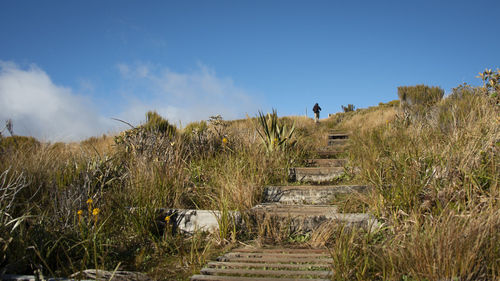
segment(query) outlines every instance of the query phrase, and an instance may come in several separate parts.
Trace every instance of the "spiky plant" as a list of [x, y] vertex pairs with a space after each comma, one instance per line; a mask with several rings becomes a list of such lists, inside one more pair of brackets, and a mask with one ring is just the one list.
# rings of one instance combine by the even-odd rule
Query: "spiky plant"
[[292, 126], [289, 130], [288, 130], [286, 125], [279, 122], [277, 112], [274, 108], [271, 114], [264, 114], [263, 112], [259, 111], [257, 131], [267, 152], [272, 152], [278, 150], [284, 151], [289, 145], [293, 145], [294, 143], [290, 141], [295, 129], [295, 121]]

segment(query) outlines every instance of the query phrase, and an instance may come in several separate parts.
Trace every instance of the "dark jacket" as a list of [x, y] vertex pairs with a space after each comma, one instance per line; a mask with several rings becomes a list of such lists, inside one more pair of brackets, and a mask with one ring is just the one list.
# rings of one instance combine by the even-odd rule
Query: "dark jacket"
[[319, 113], [320, 110], [321, 112], [321, 107], [317, 104], [319, 103], [316, 103], [313, 108], [313, 112], [315, 113]]

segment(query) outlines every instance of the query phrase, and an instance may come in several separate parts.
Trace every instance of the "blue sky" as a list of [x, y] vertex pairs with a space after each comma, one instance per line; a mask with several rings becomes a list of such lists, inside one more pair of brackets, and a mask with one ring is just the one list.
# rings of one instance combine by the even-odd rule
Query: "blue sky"
[[225, 119], [244, 118], [246, 114], [255, 115], [259, 109], [267, 111], [275, 107], [280, 115], [302, 115], [317, 102], [321, 105], [323, 116], [339, 111], [342, 105], [353, 104], [357, 107], [366, 107], [397, 98], [396, 86], [420, 84], [437, 85], [448, 91], [462, 82], [481, 83], [475, 76], [481, 70], [500, 67], [500, 37], [496, 33], [500, 11], [500, 1], [195, 1], [44, 1], [0, 0], [0, 121], [11, 118], [18, 133], [48, 140], [72, 140], [122, 129], [111, 117], [118, 117], [138, 125], [147, 110], [154, 109], [177, 124], [204, 119], [219, 112]]

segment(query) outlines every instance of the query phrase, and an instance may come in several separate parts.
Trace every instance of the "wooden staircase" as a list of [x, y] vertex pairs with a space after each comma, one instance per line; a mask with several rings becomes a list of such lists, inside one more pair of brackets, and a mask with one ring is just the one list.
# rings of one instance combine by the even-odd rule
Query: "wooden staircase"
[[[307, 167], [296, 167], [289, 170], [293, 180], [305, 183], [301, 185], [279, 186], [269, 186], [264, 189], [263, 203], [252, 208], [251, 212], [256, 221], [271, 220], [272, 224], [277, 226], [281, 224], [296, 232], [309, 232], [328, 222], [337, 222], [345, 226], [354, 227], [370, 228], [377, 225], [376, 221], [371, 215], [363, 213], [339, 213], [335, 201], [337, 194], [350, 194], [356, 192], [365, 192], [369, 187], [362, 185], [311, 185], [307, 183], [329, 183], [343, 174], [347, 159], [339, 158], [348, 147], [348, 133], [333, 132], [327, 135], [327, 146], [317, 151], [318, 158], [308, 159], [306, 163]], [[254, 280], [271, 281], [294, 280], [328, 280], [332, 274], [331, 257], [326, 248], [306, 249], [276, 248], [271, 245], [267, 247], [255, 248], [250, 247], [234, 249], [220, 257], [216, 261], [210, 262], [201, 270], [199, 275], [191, 276], [191, 281], [212, 280], [220, 280], [243, 281]]]

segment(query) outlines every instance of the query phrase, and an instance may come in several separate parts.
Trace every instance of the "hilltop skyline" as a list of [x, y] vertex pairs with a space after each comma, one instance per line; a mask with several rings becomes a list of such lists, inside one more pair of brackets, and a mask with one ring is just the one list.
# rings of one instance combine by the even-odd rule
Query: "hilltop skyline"
[[43, 140], [60, 141], [78, 140], [126, 128], [110, 118], [119, 118], [135, 124], [143, 121], [146, 111], [155, 110], [178, 126], [220, 114], [226, 119], [244, 118], [246, 114], [254, 117], [258, 110], [269, 111], [275, 107], [280, 115], [312, 115], [311, 108], [317, 101], [323, 109], [321, 118], [341, 110], [341, 105], [354, 104], [358, 109], [397, 99], [397, 86], [423, 84], [443, 87], [446, 92], [464, 82], [474, 85], [482, 83], [475, 76], [486, 68], [499, 68], [500, 55], [495, 48], [500, 42], [494, 28], [500, 9], [499, 1], [422, 1], [407, 3], [403, 1], [358, 1], [349, 3], [328, 1], [194, 1], [189, 3], [168, 1], [89, 1], [83, 2], [51, 1], [50, 5], [36, 1], [1, 1], [0, 9], [0, 122], [12, 118], [16, 134], [34, 136]]

